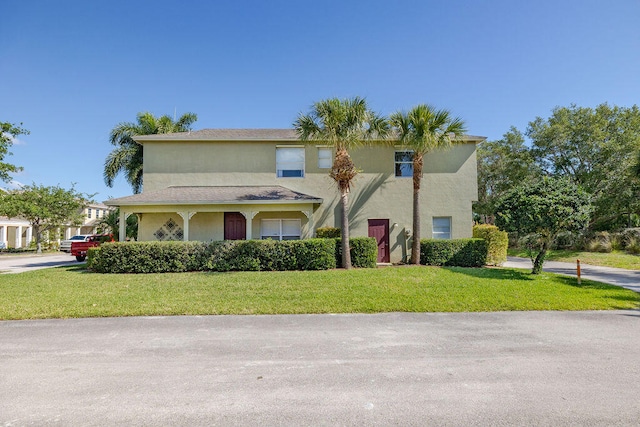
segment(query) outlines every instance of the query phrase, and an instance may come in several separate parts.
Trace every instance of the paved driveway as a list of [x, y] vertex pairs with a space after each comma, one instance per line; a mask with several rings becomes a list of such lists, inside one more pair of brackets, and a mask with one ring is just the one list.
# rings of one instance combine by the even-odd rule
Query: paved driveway
[[0, 425], [203, 425], [407, 425], [638, 425], [640, 414], [640, 311], [610, 311], [606, 312], [506, 312], [500, 313], [333, 315], [165, 317], [13, 321], [0, 322]]
[[65, 253], [58, 254], [26, 255], [0, 255], [0, 273], [17, 273], [34, 270], [38, 269], [77, 264], [75, 257]]
[[[581, 278], [588, 279], [619, 286], [639, 292], [640, 292], [640, 271], [628, 270], [609, 267], [594, 266], [582, 263], [581, 266]], [[577, 277], [577, 264], [553, 261], [545, 261], [543, 265], [543, 271], [545, 271]], [[531, 269], [533, 264], [529, 258], [508, 257], [507, 262], [503, 265], [506, 267]]]

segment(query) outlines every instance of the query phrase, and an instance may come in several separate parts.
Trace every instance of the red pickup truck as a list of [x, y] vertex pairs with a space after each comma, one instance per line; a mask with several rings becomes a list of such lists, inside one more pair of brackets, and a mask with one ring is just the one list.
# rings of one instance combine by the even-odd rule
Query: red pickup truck
[[93, 247], [97, 247], [101, 244], [105, 242], [113, 242], [115, 241], [112, 234], [95, 234], [97, 235], [92, 235], [87, 238], [86, 241], [73, 241], [71, 246], [71, 250], [70, 252], [72, 256], [75, 256], [78, 262], [83, 262], [86, 258], [88, 249]]

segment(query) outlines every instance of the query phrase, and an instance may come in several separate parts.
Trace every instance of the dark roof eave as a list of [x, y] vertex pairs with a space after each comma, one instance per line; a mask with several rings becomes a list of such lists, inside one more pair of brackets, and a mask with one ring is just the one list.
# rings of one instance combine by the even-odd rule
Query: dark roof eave
[[303, 204], [323, 204], [323, 198], [315, 198], [313, 199], [289, 200], [241, 200], [219, 201], [156, 201], [134, 202], [115, 203], [119, 199], [115, 199], [112, 201], [108, 200], [103, 203], [109, 206], [163, 206], [167, 205], [172, 206], [207, 205], [231, 205], [254, 204], [267, 204], [280, 205]]

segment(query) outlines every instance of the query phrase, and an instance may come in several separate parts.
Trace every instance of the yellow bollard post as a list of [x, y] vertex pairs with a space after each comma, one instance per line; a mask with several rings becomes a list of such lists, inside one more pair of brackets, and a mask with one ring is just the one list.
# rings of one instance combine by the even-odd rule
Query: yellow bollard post
[[577, 263], [577, 282], [579, 286], [581, 283], [581, 272], [580, 261], [578, 258]]

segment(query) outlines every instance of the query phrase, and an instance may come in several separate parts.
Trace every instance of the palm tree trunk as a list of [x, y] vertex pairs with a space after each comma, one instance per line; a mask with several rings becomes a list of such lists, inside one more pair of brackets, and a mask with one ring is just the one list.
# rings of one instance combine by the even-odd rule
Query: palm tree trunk
[[351, 261], [349, 239], [348, 206], [348, 190], [342, 190], [341, 195], [341, 216], [342, 214], [341, 223], [341, 239], [342, 261], [342, 265], [344, 269], [352, 269]]
[[423, 164], [423, 157], [420, 153], [415, 153], [413, 163], [413, 221], [412, 228], [413, 226], [412, 248], [410, 262], [411, 264], [420, 265], [420, 239], [421, 235], [420, 222], [420, 199], [419, 201]]

